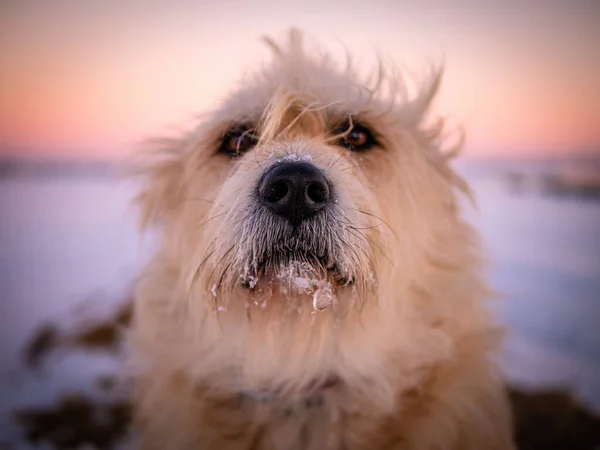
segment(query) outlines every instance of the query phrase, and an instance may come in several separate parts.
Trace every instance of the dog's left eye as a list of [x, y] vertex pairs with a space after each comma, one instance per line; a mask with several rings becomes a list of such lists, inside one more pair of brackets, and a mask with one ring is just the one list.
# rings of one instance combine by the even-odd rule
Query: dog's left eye
[[230, 130], [223, 137], [219, 151], [220, 153], [224, 153], [233, 156], [238, 156], [254, 147], [258, 140], [254, 134], [252, 129], [244, 127]]
[[377, 144], [371, 132], [364, 126], [356, 124], [339, 140], [339, 145], [354, 151], [360, 151], [367, 150]]

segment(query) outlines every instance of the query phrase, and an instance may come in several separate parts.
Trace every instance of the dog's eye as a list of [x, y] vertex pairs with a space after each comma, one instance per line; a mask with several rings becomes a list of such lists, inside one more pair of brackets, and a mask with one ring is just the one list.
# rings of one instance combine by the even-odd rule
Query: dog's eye
[[219, 152], [227, 154], [231, 156], [238, 156], [249, 150], [257, 144], [257, 138], [253, 133], [253, 129], [242, 127], [228, 131], [223, 137]]
[[354, 151], [362, 151], [367, 150], [377, 144], [372, 134], [368, 129], [361, 125], [356, 124], [339, 140], [339, 145]]

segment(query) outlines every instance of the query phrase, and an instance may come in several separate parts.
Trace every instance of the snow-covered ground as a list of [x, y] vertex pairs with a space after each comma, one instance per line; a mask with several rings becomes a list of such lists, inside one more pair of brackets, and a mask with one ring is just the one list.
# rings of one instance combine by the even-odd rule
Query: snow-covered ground
[[[16, 178], [0, 180], [0, 302], [1, 308], [0, 351], [0, 443], [17, 439], [20, 430], [10, 425], [7, 414], [14, 407], [53, 402], [62, 391], [83, 389], [93, 393], [91, 381], [95, 375], [113, 372], [117, 363], [108, 356], [75, 354], [51, 360], [41, 374], [28, 371], [22, 364], [21, 348], [41, 323], [54, 320], [66, 325], [85, 315], [95, 317], [107, 314], [123, 299], [140, 263], [148, 255], [148, 245], [140, 247], [134, 214], [129, 205], [132, 188], [107, 177], [89, 178]], [[505, 372], [513, 383], [534, 387], [565, 385], [587, 403], [600, 410], [600, 213], [600, 202], [568, 198], [539, 197], [533, 194], [512, 195], [501, 177], [492, 172], [485, 173], [466, 166], [463, 170], [477, 192], [480, 212], [469, 211], [468, 215], [484, 235], [492, 256], [491, 282], [507, 297], [492, 304], [495, 312], [510, 329], [504, 357]]]

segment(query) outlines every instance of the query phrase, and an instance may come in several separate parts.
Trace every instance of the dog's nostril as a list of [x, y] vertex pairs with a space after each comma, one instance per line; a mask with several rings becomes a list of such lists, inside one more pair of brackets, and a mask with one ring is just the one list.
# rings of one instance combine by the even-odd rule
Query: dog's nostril
[[267, 202], [278, 202], [286, 197], [289, 191], [288, 184], [284, 181], [280, 181], [269, 184], [267, 188], [264, 190], [263, 197]]
[[329, 196], [329, 190], [327, 184], [323, 182], [314, 182], [316, 183], [311, 183], [308, 187], [307, 191], [307, 195], [309, 199], [316, 203], [323, 203], [327, 201]]
[[324, 173], [312, 164], [303, 161], [281, 162], [268, 169], [263, 175], [258, 185], [257, 195], [262, 204], [275, 214], [286, 219], [292, 224], [297, 224], [316, 215], [326, 207], [330, 200], [331, 195], [329, 183]]

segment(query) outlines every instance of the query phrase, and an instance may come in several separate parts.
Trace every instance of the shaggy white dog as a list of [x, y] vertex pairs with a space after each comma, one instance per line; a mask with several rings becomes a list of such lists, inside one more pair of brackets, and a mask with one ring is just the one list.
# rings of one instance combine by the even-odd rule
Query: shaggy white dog
[[512, 450], [511, 418], [503, 384], [490, 357], [500, 336], [483, 305], [489, 293], [482, 274], [483, 262], [475, 231], [460, 217], [456, 196], [469, 193], [468, 187], [448, 166], [452, 152], [442, 152], [443, 121], [425, 120], [441, 78], [438, 70], [411, 96], [396, 68], [382, 62], [369, 80], [361, 81], [350, 63], [341, 69], [327, 53], [305, 50], [299, 31], [292, 30], [284, 46], [266, 39], [274, 54], [270, 65], [248, 80], [188, 135], [156, 142], [156, 151], [144, 170], [145, 184], [139, 198], [144, 225], [154, 224], [160, 232], [160, 247], [138, 282], [131, 339], [137, 366], [135, 406], [141, 448], [166, 450], [201, 449], [315, 449]]

